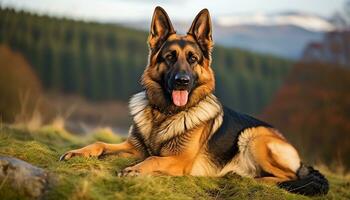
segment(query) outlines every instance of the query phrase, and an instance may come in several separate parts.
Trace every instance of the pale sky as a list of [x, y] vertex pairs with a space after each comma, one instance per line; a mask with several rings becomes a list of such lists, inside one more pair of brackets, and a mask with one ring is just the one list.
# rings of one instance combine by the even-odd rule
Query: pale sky
[[162, 0], [153, 1], [149, 0], [0, 0], [1, 7], [14, 7], [18, 9], [44, 14], [56, 16], [62, 16], [92, 21], [111, 22], [121, 22], [131, 20], [150, 20], [155, 6], [160, 5], [167, 11], [171, 18], [182, 20], [187, 20], [191, 19], [203, 8], [208, 8], [213, 17], [229, 14], [251, 14], [262, 13], [266, 14], [287, 11], [295, 11], [306, 12], [327, 17], [331, 16], [336, 10], [341, 10], [343, 5], [346, 0]]

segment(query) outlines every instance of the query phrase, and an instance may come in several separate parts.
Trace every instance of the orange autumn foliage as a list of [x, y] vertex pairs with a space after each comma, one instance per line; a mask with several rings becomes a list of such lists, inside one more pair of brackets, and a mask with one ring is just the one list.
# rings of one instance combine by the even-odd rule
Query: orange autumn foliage
[[304, 158], [310, 162], [320, 161], [326, 163], [341, 164], [350, 169], [350, 70], [332, 65], [319, 63], [297, 63], [291, 72], [285, 83], [276, 94], [274, 99], [264, 111], [262, 117], [269, 122], [282, 131], [287, 138], [299, 149]]
[[[33, 113], [37, 103], [42, 91], [40, 82], [32, 68], [22, 54], [15, 52], [5, 45], [0, 45], [0, 121], [13, 122], [20, 112], [25, 112], [26, 115], [30, 115]], [[23, 110], [25, 106], [25, 110]]]

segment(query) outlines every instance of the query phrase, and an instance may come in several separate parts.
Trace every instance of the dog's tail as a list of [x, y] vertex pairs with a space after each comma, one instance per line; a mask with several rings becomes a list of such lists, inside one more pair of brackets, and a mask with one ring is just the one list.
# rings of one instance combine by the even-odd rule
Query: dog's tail
[[295, 180], [288, 181], [282, 182], [278, 184], [278, 187], [282, 188], [292, 193], [295, 193], [309, 196], [324, 195], [328, 193], [329, 189], [329, 184], [327, 179], [317, 170], [310, 166], [306, 166], [302, 163], [296, 174], [298, 178]]

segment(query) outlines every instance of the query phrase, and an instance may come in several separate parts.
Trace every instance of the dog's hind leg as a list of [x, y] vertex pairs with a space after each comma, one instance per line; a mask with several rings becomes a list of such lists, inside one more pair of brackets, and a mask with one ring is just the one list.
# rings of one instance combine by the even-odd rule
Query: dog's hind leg
[[[272, 129], [262, 127], [256, 130], [262, 132], [255, 137], [254, 137], [250, 144], [250, 150], [254, 159], [256, 163], [263, 173], [262, 172], [260, 177], [259, 175], [257, 180], [261, 180], [265, 182], [274, 183], [282, 182], [289, 180], [293, 180], [297, 178], [296, 173], [300, 166], [300, 159], [298, 154], [294, 147], [290, 144], [283, 138], [277, 134], [273, 133]], [[264, 174], [269, 174], [266, 176], [262, 175]]]
[[290, 192], [300, 194], [311, 196], [318, 195], [324, 195], [328, 193], [329, 187], [328, 179], [318, 171], [312, 167], [301, 164], [297, 151], [287, 142], [281, 137], [273, 135], [271, 136], [264, 135], [254, 138], [252, 141], [251, 151], [256, 163], [261, 170], [260, 176], [255, 178], [260, 181], [277, 184], [277, 186]]

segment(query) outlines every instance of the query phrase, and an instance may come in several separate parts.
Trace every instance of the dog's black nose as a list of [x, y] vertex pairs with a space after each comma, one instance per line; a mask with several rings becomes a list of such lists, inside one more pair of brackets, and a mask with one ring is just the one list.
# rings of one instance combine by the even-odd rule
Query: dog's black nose
[[176, 74], [175, 79], [175, 83], [180, 86], [187, 86], [190, 82], [190, 76], [186, 74]]

